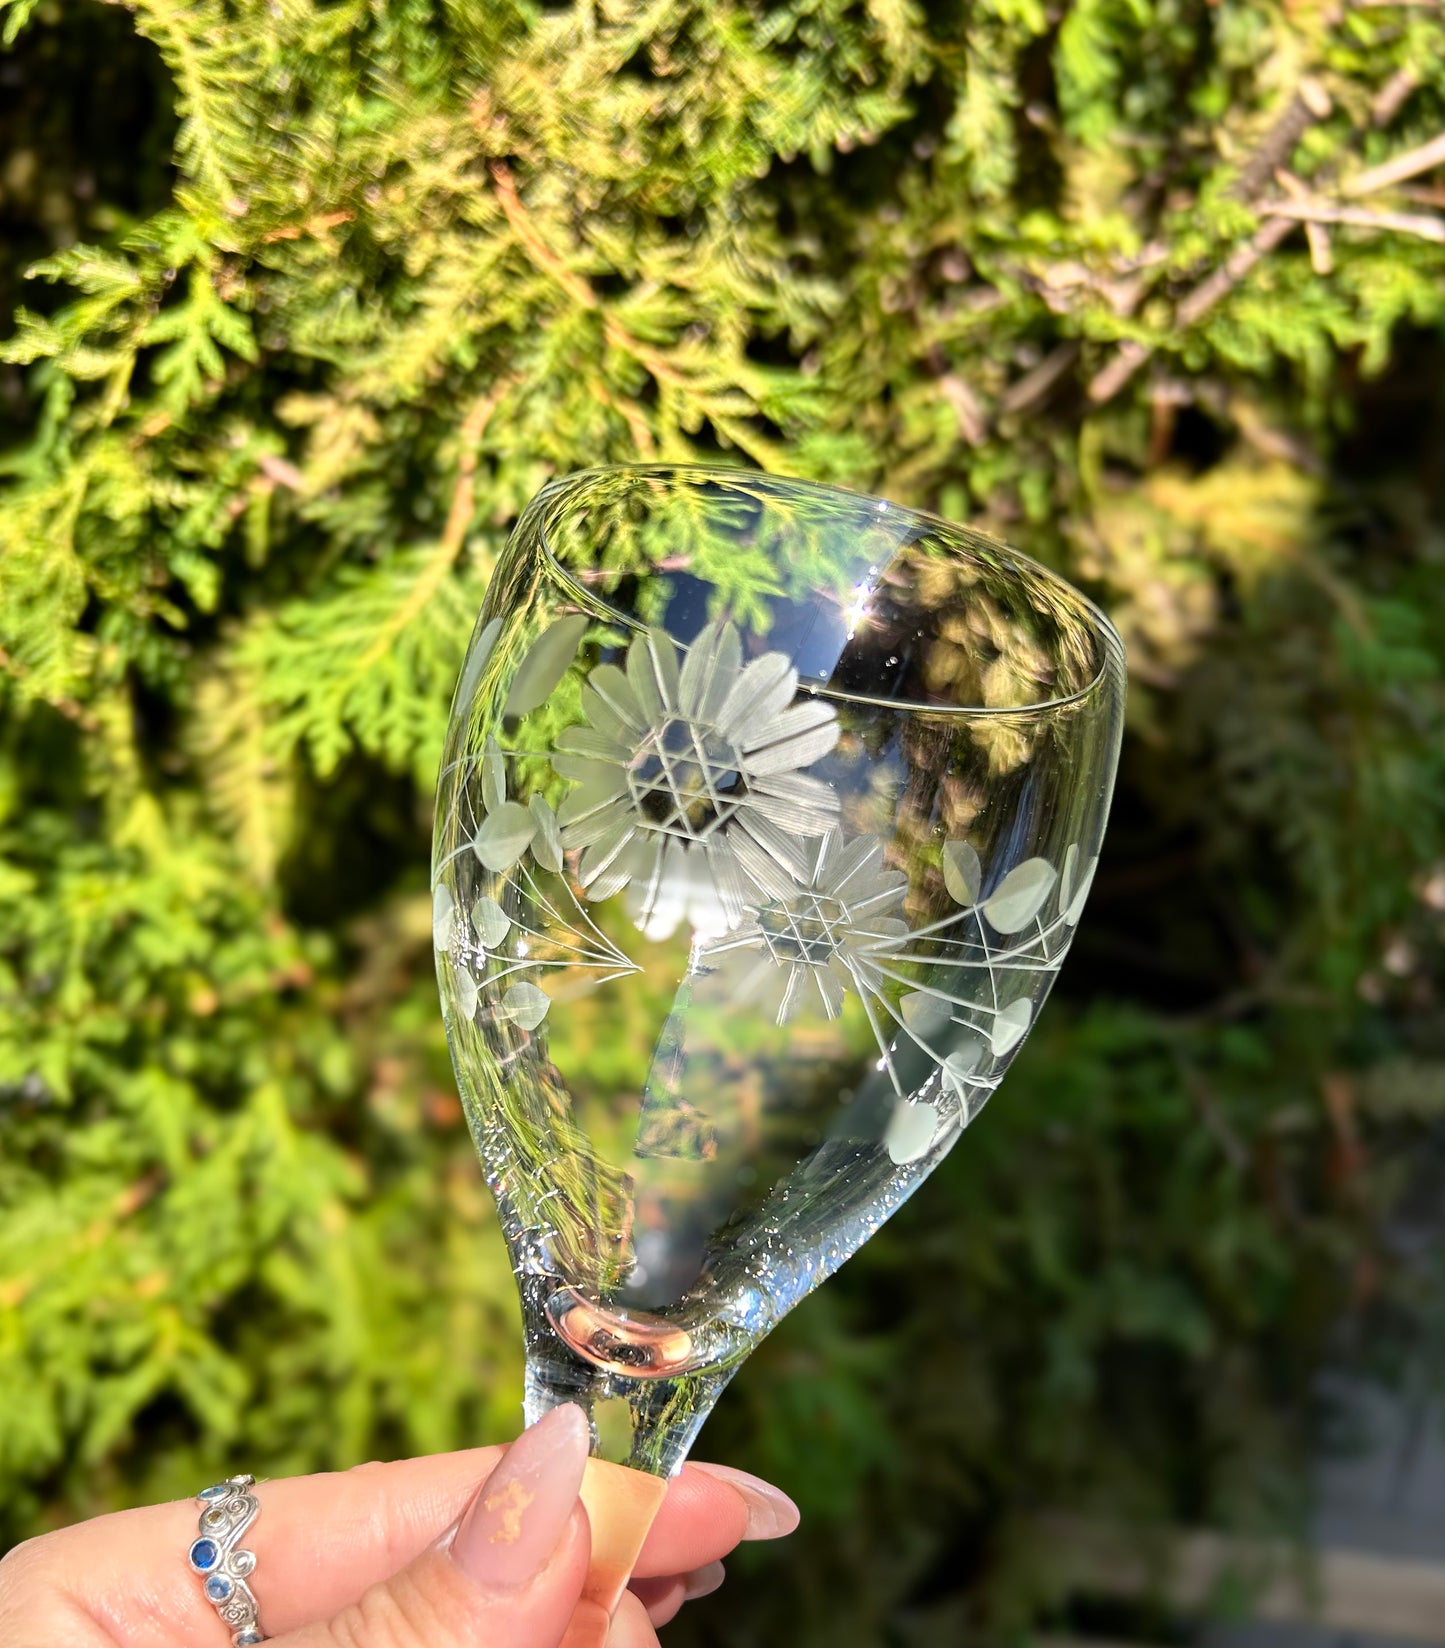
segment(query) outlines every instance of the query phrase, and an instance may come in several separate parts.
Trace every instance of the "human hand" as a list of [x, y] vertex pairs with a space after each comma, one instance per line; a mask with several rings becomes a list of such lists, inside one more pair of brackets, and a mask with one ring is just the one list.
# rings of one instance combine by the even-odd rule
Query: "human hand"
[[[591, 1532], [577, 1495], [587, 1454], [587, 1425], [579, 1408], [558, 1407], [507, 1449], [488, 1448], [260, 1484], [254, 1491], [262, 1509], [244, 1539], [258, 1559], [252, 1580], [263, 1624], [277, 1648], [594, 1648], [656, 1648], [654, 1628], [672, 1618], [685, 1601], [715, 1589], [722, 1579], [721, 1558], [742, 1540], [779, 1537], [797, 1526], [797, 1510], [779, 1490], [725, 1466], [689, 1465], [671, 1483], [609, 1633], [601, 1609], [578, 1601], [588, 1566]], [[194, 1500], [105, 1515], [29, 1541], [0, 1561], [0, 1640], [9, 1648], [225, 1648], [229, 1637], [185, 1559], [198, 1527]]]

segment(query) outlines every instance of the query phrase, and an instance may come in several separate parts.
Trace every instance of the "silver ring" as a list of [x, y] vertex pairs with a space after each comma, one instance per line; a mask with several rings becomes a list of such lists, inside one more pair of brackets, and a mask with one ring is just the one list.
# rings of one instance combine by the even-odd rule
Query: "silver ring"
[[203, 1490], [195, 1497], [203, 1508], [199, 1521], [199, 1534], [188, 1550], [188, 1562], [193, 1572], [202, 1577], [204, 1594], [232, 1633], [233, 1648], [247, 1648], [269, 1640], [258, 1624], [258, 1604], [247, 1582], [256, 1565], [255, 1554], [237, 1543], [259, 1513], [259, 1502], [251, 1491], [256, 1481], [251, 1475], [240, 1475]]

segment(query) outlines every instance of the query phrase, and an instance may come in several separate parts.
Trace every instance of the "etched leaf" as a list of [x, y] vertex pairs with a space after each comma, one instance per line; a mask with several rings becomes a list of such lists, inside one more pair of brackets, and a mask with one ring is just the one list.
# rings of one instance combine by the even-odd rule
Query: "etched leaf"
[[1078, 886], [1065, 910], [1064, 918], [1067, 925], [1073, 927], [1077, 924], [1083, 912], [1099, 863], [1099, 856], [1094, 854], [1080, 879]]
[[1031, 1000], [1025, 997], [1008, 1004], [997, 1013], [994, 1019], [990, 1036], [990, 1048], [994, 1055], [1001, 1057], [1013, 1050], [1022, 1040], [1030, 1027], [1033, 1009]]
[[1061, 909], [1067, 909], [1072, 899], [1075, 887], [1080, 854], [1076, 843], [1070, 843], [1066, 849], [1060, 874], [1059, 904]]
[[433, 896], [432, 927], [435, 949], [446, 950], [450, 946], [455, 928], [455, 903], [449, 888], [440, 882], [435, 889]]
[[507, 989], [502, 998], [502, 1009], [505, 1016], [530, 1031], [538, 1027], [546, 1016], [551, 1004], [550, 999], [538, 986], [529, 982], [520, 982]]
[[992, 926], [1000, 933], [1009, 934], [1018, 932], [1034, 919], [1045, 903], [1057, 879], [1057, 872], [1047, 860], [1036, 857], [1024, 861], [1010, 870], [983, 905], [983, 911]]
[[891, 1160], [897, 1165], [904, 1165], [920, 1159], [929, 1152], [939, 1128], [939, 1117], [935, 1107], [920, 1101], [898, 1100], [895, 1105], [884, 1134], [883, 1143]]
[[540, 636], [527, 653], [513, 678], [504, 707], [505, 716], [522, 716], [541, 705], [550, 695], [572, 662], [589, 622], [587, 616], [578, 614], [559, 619]]
[[536, 830], [536, 821], [526, 807], [511, 801], [505, 801], [487, 817], [477, 831], [472, 843], [475, 854], [487, 869], [498, 872], [512, 868], [530, 845]]
[[982, 869], [977, 851], [967, 841], [948, 841], [943, 848], [942, 867], [945, 884], [949, 893], [961, 906], [968, 908], [977, 903], [982, 883]]
[[981, 1040], [970, 1037], [966, 1043], [949, 1054], [941, 1068], [944, 1089], [964, 1098], [969, 1097], [973, 1090], [970, 1080], [976, 1073], [988, 1049]]
[[459, 706], [467, 704], [474, 692], [481, 674], [490, 658], [501, 630], [503, 620], [499, 617], [494, 617], [486, 623], [472, 642], [456, 692], [456, 701]]
[[488, 737], [482, 765], [482, 792], [484, 812], [491, 813], [500, 808], [506, 799], [506, 778], [505, 759], [495, 738]]
[[456, 1007], [463, 1018], [469, 1021], [474, 1017], [478, 1001], [478, 988], [476, 980], [469, 970], [463, 967], [459, 967], [454, 971]]
[[477, 899], [472, 908], [472, 923], [478, 938], [484, 948], [490, 951], [496, 950], [504, 941], [511, 927], [510, 919], [500, 905], [490, 897], [483, 896]]
[[528, 806], [536, 825], [537, 832], [532, 844], [533, 856], [543, 868], [559, 873], [562, 869], [562, 847], [559, 823], [556, 815], [546, 799], [541, 794], [534, 794], [529, 801]]

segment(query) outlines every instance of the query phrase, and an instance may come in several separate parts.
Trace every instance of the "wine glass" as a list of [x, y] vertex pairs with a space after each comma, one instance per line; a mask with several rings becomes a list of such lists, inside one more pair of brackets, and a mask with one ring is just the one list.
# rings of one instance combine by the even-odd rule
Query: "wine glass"
[[979, 1113], [1019, 1048], [1064, 957], [1098, 862], [1121, 734], [1125, 682], [1121, 641], [1102, 613], [1052, 572], [973, 530], [843, 490], [735, 469], [651, 466], [596, 469], [550, 482], [525, 511], [493, 577], [455, 693], [438, 794], [434, 856], [434, 936], [444, 1015], [464, 1107], [496, 1201], [523, 1300], [527, 1422], [566, 1400], [590, 1414], [594, 1455], [583, 1492], [594, 1523], [595, 1596], [614, 1606], [659, 1498], [726, 1383], [761, 1339], [907, 1199]]

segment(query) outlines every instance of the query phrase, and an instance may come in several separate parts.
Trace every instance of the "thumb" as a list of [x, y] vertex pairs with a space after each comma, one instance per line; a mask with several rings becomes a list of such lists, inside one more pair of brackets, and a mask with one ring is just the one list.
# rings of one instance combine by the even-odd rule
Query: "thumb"
[[454, 1529], [393, 1577], [372, 1587], [335, 1618], [274, 1640], [277, 1648], [535, 1648], [558, 1648], [577, 1604], [588, 1567], [591, 1534], [577, 1495], [589, 1450], [589, 1427], [581, 1409], [568, 1403], [552, 1411], [510, 1446]]

